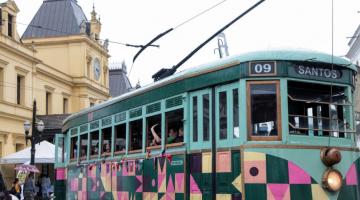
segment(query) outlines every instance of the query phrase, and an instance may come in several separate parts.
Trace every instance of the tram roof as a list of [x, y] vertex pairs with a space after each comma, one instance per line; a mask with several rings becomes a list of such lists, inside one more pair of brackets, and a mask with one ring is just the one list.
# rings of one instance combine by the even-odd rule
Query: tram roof
[[166, 85], [172, 83], [180, 78], [186, 77], [195, 74], [212, 69], [216, 70], [216, 68], [229, 64], [234, 63], [242, 63], [252, 61], [300, 61], [318, 63], [332, 63], [335, 65], [344, 67], [352, 70], [357, 71], [357, 66], [344, 58], [333, 56], [332, 55], [314, 51], [292, 50], [270, 50], [268, 51], [258, 51], [246, 53], [225, 58], [181, 71], [171, 76], [156, 82], [148, 85], [114, 98], [108, 100], [104, 102], [87, 109], [82, 110], [78, 113], [74, 113], [64, 120], [64, 124], [68, 121], [83, 115], [100, 109], [110, 105], [114, 103], [137, 95], [149, 90], [157, 88], [161, 86]]

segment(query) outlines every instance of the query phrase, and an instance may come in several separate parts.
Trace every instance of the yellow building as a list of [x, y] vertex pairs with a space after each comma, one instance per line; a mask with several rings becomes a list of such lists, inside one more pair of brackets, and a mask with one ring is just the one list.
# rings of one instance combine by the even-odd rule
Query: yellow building
[[[109, 56], [107, 48], [107, 42], [100, 41], [101, 24], [94, 9], [91, 15], [91, 20], [87, 19], [80, 6], [73, 0], [45, 0], [20, 39], [16, 27], [16, 17], [19, 11], [14, 0], [8, 0], [0, 5], [0, 95], [0, 157], [2, 157], [25, 148], [25, 141], [23, 124], [25, 120], [32, 121], [32, 103], [35, 98], [37, 102], [37, 114], [42, 115], [62, 114], [75, 112], [105, 100], [109, 99], [108, 60]], [[7, 182], [11, 181], [14, 175], [13, 169], [3, 166], [2, 170]]]

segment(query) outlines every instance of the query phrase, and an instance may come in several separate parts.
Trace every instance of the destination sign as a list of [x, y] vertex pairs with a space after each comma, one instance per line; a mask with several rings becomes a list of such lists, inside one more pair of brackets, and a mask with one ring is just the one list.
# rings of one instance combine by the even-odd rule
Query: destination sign
[[275, 61], [260, 61], [258, 62], [251, 62], [250, 64], [249, 75], [252, 76], [269, 76], [276, 75], [276, 68]]
[[302, 75], [317, 77], [327, 78], [336, 79], [340, 79], [342, 75], [341, 71], [336, 69], [324, 68], [326, 67], [311, 66], [299, 65], [294, 67], [297, 74]]

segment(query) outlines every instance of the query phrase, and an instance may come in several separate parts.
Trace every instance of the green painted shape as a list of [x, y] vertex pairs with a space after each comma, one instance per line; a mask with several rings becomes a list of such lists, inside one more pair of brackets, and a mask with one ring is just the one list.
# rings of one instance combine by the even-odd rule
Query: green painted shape
[[269, 155], [266, 155], [266, 166], [267, 183], [284, 183], [288, 184], [289, 183], [288, 166], [288, 161], [284, 159], [277, 157]]
[[[143, 162], [143, 192], [157, 192], [158, 188], [158, 184], [157, 175], [158, 174], [157, 169], [157, 165], [154, 165], [154, 158], [150, 159], [145, 159]], [[152, 180], [154, 180], [155, 184], [153, 187], [152, 183]]]
[[178, 200], [185, 200], [185, 195], [180, 193], [176, 193], [175, 195], [175, 199]]
[[66, 181], [64, 180], [56, 180], [54, 183], [54, 193], [57, 199], [66, 199]]
[[312, 200], [312, 194], [311, 185], [309, 184], [291, 184], [290, 186], [290, 190], [291, 200]]
[[338, 198], [336, 199], [341, 200], [345, 200], [356, 199], [360, 199], [360, 195], [358, 186], [351, 186], [343, 185], [340, 192]]
[[233, 186], [231, 185], [232, 179], [232, 174], [230, 173], [216, 173], [216, 192], [219, 194], [229, 194], [230, 192], [230, 188]]
[[245, 199], [248, 200], [266, 200], [267, 198], [267, 193], [266, 184], [245, 184]]

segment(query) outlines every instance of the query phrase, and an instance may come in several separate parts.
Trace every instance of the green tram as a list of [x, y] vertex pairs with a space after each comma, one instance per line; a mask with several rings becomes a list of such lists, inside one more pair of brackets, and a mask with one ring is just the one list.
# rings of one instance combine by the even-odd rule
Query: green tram
[[360, 199], [360, 154], [356, 144], [354, 112], [354, 89], [357, 66], [344, 59], [321, 53], [304, 51], [261, 51], [231, 57], [180, 72], [149, 85], [97, 105], [70, 116], [63, 122], [63, 133], [56, 136], [56, 180], [55, 187], [57, 199], [113, 199], [117, 200], [190, 199], [231, 199], [235, 200], [288, 199], [322, 199]]

